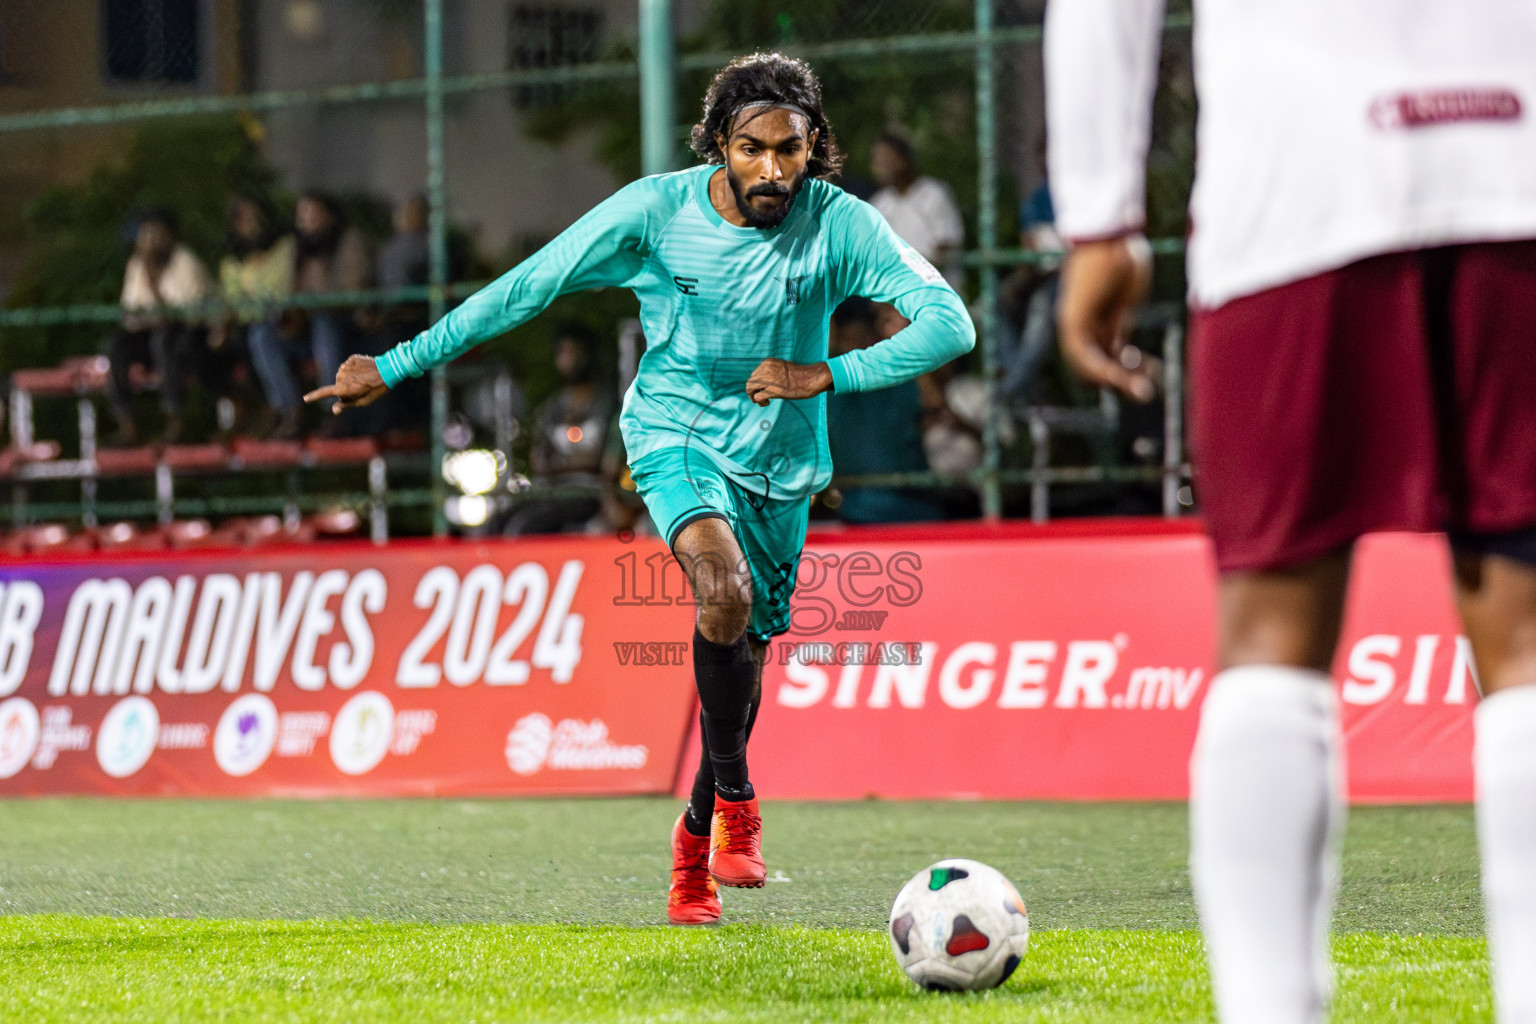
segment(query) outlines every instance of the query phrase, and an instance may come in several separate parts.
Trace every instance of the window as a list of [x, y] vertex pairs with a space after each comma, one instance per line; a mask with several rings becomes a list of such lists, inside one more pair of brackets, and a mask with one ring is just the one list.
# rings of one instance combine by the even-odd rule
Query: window
[[[603, 24], [603, 12], [596, 8], [576, 8], [551, 5], [516, 4], [512, 7], [509, 30], [509, 66], [514, 70], [553, 68], [593, 61], [597, 57]], [[516, 86], [513, 91], [513, 103], [520, 108], [536, 107], [567, 101], [574, 97], [576, 87], [570, 84]]]
[[199, 0], [102, 0], [103, 13], [102, 24], [106, 76], [114, 82], [154, 84], [195, 84], [199, 79], [200, 52]]

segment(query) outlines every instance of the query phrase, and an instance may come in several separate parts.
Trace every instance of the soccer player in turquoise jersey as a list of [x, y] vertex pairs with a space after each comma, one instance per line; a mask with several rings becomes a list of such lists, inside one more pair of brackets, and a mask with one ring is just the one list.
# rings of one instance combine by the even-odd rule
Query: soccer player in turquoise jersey
[[[715, 883], [748, 888], [764, 884], [758, 805], [747, 771], [746, 746], [760, 701], [762, 661], [767, 640], [789, 629], [789, 608], [811, 495], [826, 485], [831, 472], [825, 425], [825, 392], [873, 390], [909, 380], [970, 350], [975, 332], [961, 300], [928, 263], [894, 234], [874, 209], [822, 179], [838, 170], [840, 157], [822, 108], [819, 83], [806, 63], [775, 54], [758, 54], [734, 60], [710, 84], [692, 146], [705, 163], [684, 171], [647, 177], [620, 190], [539, 251], [415, 338], [374, 359], [355, 355], [341, 367], [335, 384], [308, 395], [311, 402], [335, 396], [337, 410], [367, 404], [408, 377], [417, 376], [530, 319], [561, 294], [602, 286], [629, 287], [639, 297], [647, 349], [623, 405], [621, 427], [636, 486], [699, 599], [693, 645], [704, 751], [688, 806], [672, 830], [674, 863], [667, 918], [675, 924], [714, 924], [722, 912]], [[851, 295], [892, 303], [911, 324], [887, 341], [828, 360], [829, 313]]]

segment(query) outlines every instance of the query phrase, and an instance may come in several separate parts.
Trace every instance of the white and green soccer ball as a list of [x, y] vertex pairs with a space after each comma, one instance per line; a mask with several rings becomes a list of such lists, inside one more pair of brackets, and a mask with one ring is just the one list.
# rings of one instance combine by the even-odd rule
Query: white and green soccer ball
[[897, 962], [912, 981], [928, 990], [982, 990], [996, 987], [1006, 980], [1020, 964], [1028, 943], [1028, 919], [1025, 905], [1013, 884], [996, 869], [971, 859], [943, 859], [915, 875], [898, 894], [891, 912], [889, 935]]

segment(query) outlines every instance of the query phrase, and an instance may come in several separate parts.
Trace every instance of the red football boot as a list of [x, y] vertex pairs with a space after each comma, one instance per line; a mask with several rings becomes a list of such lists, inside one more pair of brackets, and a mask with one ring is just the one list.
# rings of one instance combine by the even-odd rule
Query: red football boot
[[709, 872], [709, 837], [694, 837], [685, 827], [681, 815], [673, 828], [672, 841], [673, 863], [667, 908], [668, 923], [675, 925], [711, 925], [719, 922], [722, 909], [716, 885]]
[[760, 851], [761, 821], [757, 799], [737, 802], [727, 801], [717, 796], [713, 815], [710, 841], [709, 870], [715, 881], [724, 886], [754, 888], [765, 885], [766, 871]]

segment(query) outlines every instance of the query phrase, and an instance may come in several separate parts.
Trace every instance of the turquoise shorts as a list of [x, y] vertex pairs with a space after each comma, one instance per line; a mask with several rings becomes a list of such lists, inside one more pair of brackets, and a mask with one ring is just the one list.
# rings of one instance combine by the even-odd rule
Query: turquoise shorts
[[631, 476], [656, 526], [671, 548], [682, 528], [706, 516], [725, 519], [744, 553], [752, 579], [753, 593], [748, 633], [761, 642], [787, 632], [790, 625], [790, 600], [808, 523], [809, 499], [768, 499], [730, 478], [707, 454], [695, 448], [680, 446], [660, 449], [640, 457], [631, 466]]

